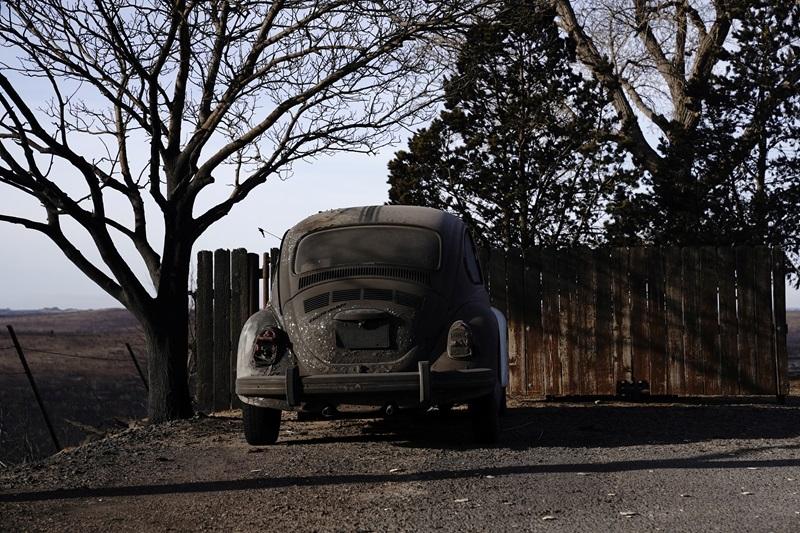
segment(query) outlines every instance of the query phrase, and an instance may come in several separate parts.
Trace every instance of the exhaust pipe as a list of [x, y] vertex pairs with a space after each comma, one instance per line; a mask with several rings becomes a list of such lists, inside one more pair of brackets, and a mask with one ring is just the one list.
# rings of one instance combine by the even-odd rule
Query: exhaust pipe
[[393, 403], [389, 403], [384, 407], [383, 411], [385, 416], [387, 417], [391, 417], [397, 414], [398, 409], [397, 405]]
[[337, 413], [337, 409], [335, 407], [331, 405], [327, 405], [322, 409], [321, 413], [323, 417], [327, 418], [331, 418], [335, 417]]

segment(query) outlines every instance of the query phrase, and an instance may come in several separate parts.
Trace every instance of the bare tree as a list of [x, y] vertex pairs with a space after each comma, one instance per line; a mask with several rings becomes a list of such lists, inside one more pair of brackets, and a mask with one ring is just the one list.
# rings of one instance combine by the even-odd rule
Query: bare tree
[[[0, 7], [0, 43], [14, 59], [3, 62], [0, 79], [0, 183], [35, 199], [43, 208], [40, 220], [0, 213], [0, 219], [46, 234], [81, 271], [135, 314], [144, 327], [150, 358], [149, 414], [152, 421], [188, 416], [191, 410], [187, 379], [188, 276], [193, 242], [269, 177], [287, 172], [294, 161], [339, 150], [371, 152], [390, 141], [397, 126], [411, 124], [424, 111], [443, 68], [438, 45], [479, 6], [469, 2], [302, 0], [251, 1], [131, 0], [7, 0]], [[149, 281], [139, 279], [118, 247], [125, 239], [134, 245], [149, 274]], [[92, 238], [94, 251], [78, 249], [68, 228], [75, 223]], [[148, 224], [163, 225], [164, 238], [160, 246], [148, 239]], [[198, 209], [198, 196], [209, 190], [218, 201], [206, 209]], [[128, 214], [107, 208], [113, 198], [122, 198], [129, 207]], [[51, 95], [46, 104], [32, 94], [45, 87]], [[21, 88], [37, 82], [35, 92]]]
[[[796, 222], [784, 223], [784, 206], [767, 215], [765, 205], [780, 204], [777, 199], [796, 195], [800, 182], [796, 173], [791, 176], [777, 166], [785, 159], [796, 161], [796, 123], [793, 117], [800, 98], [800, 31], [800, 8], [795, 0], [604, 0], [598, 3], [579, 0], [554, 0], [562, 28], [574, 39], [579, 60], [609, 90], [620, 124], [613, 133], [632, 155], [634, 163], [649, 178], [643, 182], [655, 200], [641, 202], [641, 218], [629, 217], [628, 232], [633, 234], [649, 223], [652, 241], [705, 242], [740, 240], [770, 244], [791, 241], [796, 248]], [[729, 215], [740, 211], [738, 219]], [[771, 172], [764, 170], [774, 162]]]

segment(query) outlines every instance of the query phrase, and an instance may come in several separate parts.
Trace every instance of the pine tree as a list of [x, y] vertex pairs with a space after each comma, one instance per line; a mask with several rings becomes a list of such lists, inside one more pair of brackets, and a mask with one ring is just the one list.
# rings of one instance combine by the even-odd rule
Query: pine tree
[[573, 69], [574, 46], [559, 34], [552, 9], [530, 2], [508, 1], [492, 20], [473, 26], [460, 52], [454, 74], [445, 84], [445, 107], [440, 116], [410, 139], [407, 151], [399, 151], [389, 165], [390, 203], [424, 205], [452, 211], [469, 223], [477, 240], [496, 246], [571, 245], [596, 241], [605, 203], [613, 188], [612, 176], [622, 176], [619, 150], [599, 134], [611, 126], [606, 97], [597, 84]]

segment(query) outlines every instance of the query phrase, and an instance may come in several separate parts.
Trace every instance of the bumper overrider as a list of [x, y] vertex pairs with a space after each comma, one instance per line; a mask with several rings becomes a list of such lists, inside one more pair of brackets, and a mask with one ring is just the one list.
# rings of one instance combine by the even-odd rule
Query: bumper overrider
[[296, 367], [287, 369], [285, 375], [271, 376], [249, 376], [236, 378], [236, 393], [243, 397], [274, 399], [284, 401], [290, 406], [299, 406], [304, 402], [332, 398], [385, 400], [403, 400], [427, 404], [443, 401], [469, 400], [491, 392], [496, 382], [496, 370], [489, 368], [481, 368], [445, 371], [431, 371], [429, 361], [420, 361], [416, 372], [367, 373], [351, 374], [323, 374], [300, 377]]

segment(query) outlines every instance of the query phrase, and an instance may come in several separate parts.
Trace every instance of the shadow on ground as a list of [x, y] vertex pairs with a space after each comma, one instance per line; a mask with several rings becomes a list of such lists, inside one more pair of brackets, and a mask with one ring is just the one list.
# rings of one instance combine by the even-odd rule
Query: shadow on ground
[[[719, 439], [780, 439], [800, 437], [800, 407], [773, 405], [620, 405], [567, 404], [529, 407], [523, 406], [508, 409], [503, 421], [503, 433], [497, 447], [520, 449], [535, 447], [618, 447], [653, 444], [679, 444]], [[341, 442], [364, 442], [385, 441], [407, 447], [466, 449], [477, 447], [472, 441], [468, 413], [463, 409], [446, 414], [429, 412], [421, 416], [400, 416], [389, 419], [378, 418], [363, 421], [362, 433], [358, 435], [333, 435], [320, 437], [298, 438], [285, 442], [288, 446]]]

